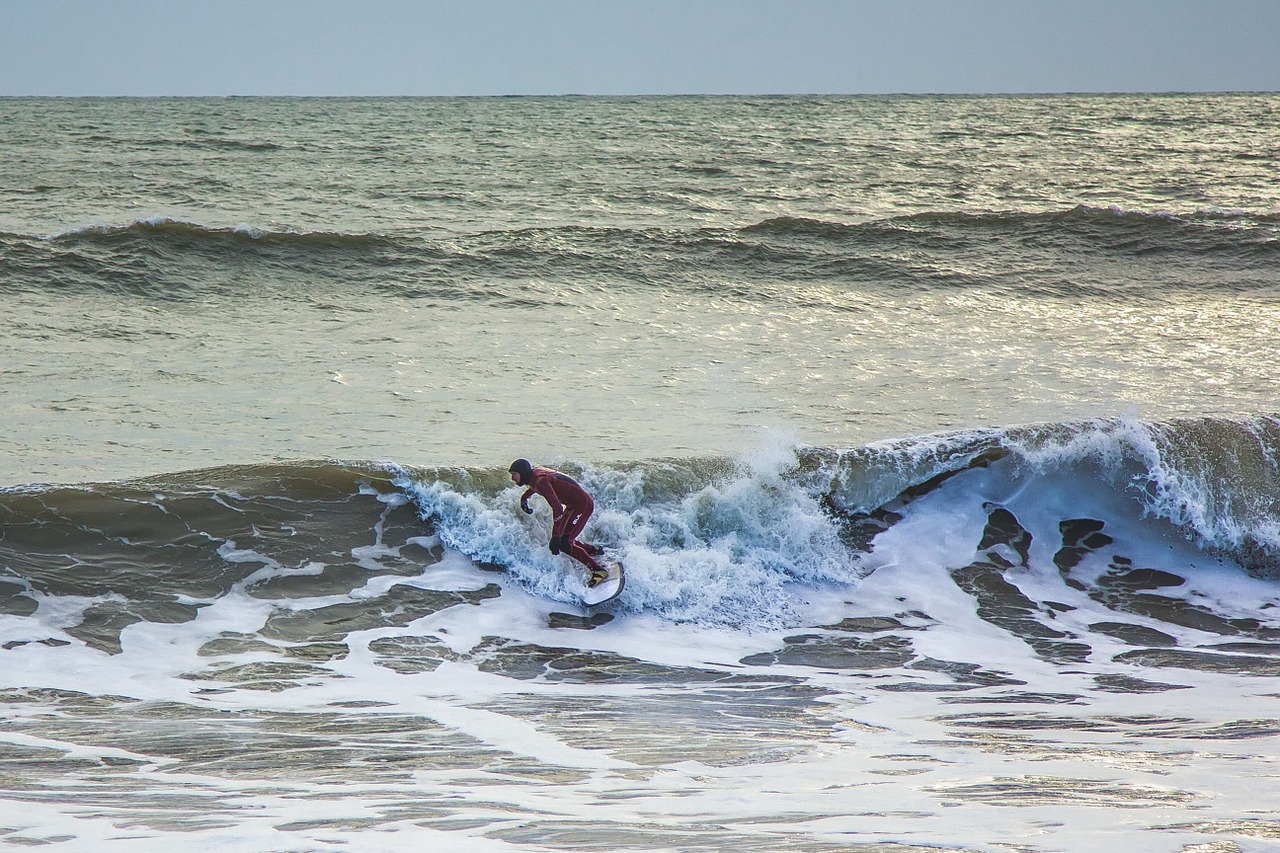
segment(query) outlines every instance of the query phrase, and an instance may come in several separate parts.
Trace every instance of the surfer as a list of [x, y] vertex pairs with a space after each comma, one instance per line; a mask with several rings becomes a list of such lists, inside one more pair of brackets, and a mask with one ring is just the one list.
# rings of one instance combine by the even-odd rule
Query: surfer
[[526, 513], [534, 512], [527, 501], [535, 494], [541, 495], [552, 509], [553, 523], [549, 547], [553, 555], [564, 553], [586, 567], [589, 572], [588, 586], [593, 587], [606, 580], [608, 573], [593, 557], [603, 554], [603, 548], [577, 541], [576, 537], [581, 533], [594, 509], [594, 503], [590, 494], [572, 478], [556, 470], [544, 467], [534, 467], [527, 459], [517, 459], [511, 464], [509, 471], [512, 481], [527, 488], [520, 498], [521, 509]]

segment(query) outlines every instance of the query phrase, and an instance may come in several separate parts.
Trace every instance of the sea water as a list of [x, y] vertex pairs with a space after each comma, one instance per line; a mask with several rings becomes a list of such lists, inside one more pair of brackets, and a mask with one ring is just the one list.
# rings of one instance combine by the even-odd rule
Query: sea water
[[[0, 841], [69, 850], [793, 850], [1258, 851], [1280, 849], [1280, 427], [1274, 382], [1280, 326], [1280, 143], [1274, 95], [941, 98], [0, 99], [0, 450]], [[546, 550], [550, 513], [523, 514], [505, 468], [518, 455], [567, 470], [596, 496], [585, 538], [608, 546], [628, 566], [626, 593], [604, 608], [581, 608], [582, 571]]]

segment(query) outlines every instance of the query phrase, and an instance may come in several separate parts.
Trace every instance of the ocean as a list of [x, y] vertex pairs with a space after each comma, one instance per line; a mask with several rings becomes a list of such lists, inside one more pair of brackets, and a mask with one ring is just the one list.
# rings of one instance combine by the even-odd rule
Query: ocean
[[[1280, 94], [1136, 96], [321, 99], [0, 99], [0, 844], [72, 851], [757, 851], [915, 853], [944, 851], [1254, 853], [1280, 849]], [[570, 472], [596, 497], [584, 538], [610, 547], [628, 567], [625, 594], [602, 608], [582, 608], [583, 572], [546, 549], [550, 512], [522, 513], [506, 467], [518, 456]]]

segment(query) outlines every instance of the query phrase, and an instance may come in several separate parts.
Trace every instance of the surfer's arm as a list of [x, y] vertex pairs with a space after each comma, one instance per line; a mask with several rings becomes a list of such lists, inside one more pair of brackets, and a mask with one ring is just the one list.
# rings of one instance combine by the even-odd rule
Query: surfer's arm
[[533, 496], [535, 492], [532, 488], [528, 488], [520, 497], [520, 506], [523, 511], [528, 514], [532, 514], [533, 510], [528, 503], [529, 498]]
[[560, 499], [552, 483], [547, 480], [541, 480], [533, 484], [531, 490], [542, 496], [547, 502], [551, 510], [553, 518], [552, 532], [554, 536], [559, 536], [562, 532], [567, 520], [564, 503]]
[[536, 493], [541, 494], [552, 511], [552, 534], [557, 535], [564, 533], [562, 529], [568, 518], [564, 508], [564, 502], [560, 500], [555, 487], [546, 480], [536, 480], [520, 499], [521, 505]]

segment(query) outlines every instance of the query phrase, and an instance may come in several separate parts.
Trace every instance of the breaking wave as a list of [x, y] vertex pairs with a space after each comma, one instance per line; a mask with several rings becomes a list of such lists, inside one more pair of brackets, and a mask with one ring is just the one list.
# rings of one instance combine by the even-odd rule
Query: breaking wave
[[[1162, 424], [1117, 420], [1041, 425], [906, 438], [846, 449], [779, 446], [750, 459], [653, 460], [613, 466], [564, 463], [597, 497], [597, 510], [584, 536], [611, 548], [629, 568], [628, 592], [617, 606], [678, 621], [712, 624], [788, 624], [796, 603], [851, 588], [888, 558], [879, 538], [904, 518], [920, 513], [965, 519], [971, 548], [988, 537], [997, 509], [1016, 517], [1031, 539], [1056, 552], [1071, 546], [1066, 531], [1087, 522], [1093, 530], [1130, 530], [1128, 560], [1155, 559], [1172, 534], [1210, 560], [1226, 560], [1255, 575], [1275, 578], [1280, 561], [1280, 419], [1262, 416], [1244, 421], [1201, 419]], [[13, 486], [0, 492], [0, 587], [7, 613], [34, 612], [38, 603], [68, 597], [86, 602], [116, 628], [142, 619], [183, 621], [212, 599], [229, 594], [266, 568], [276, 583], [359, 564], [367, 548], [376, 551], [387, 525], [398, 525], [404, 538], [431, 542], [499, 571], [537, 596], [573, 603], [582, 590], [581, 574], [546, 551], [548, 514], [523, 515], [504, 469], [407, 469], [399, 466], [319, 463], [215, 469], [138, 481], [69, 487]], [[424, 566], [398, 552], [391, 557], [407, 576], [422, 572]]]

